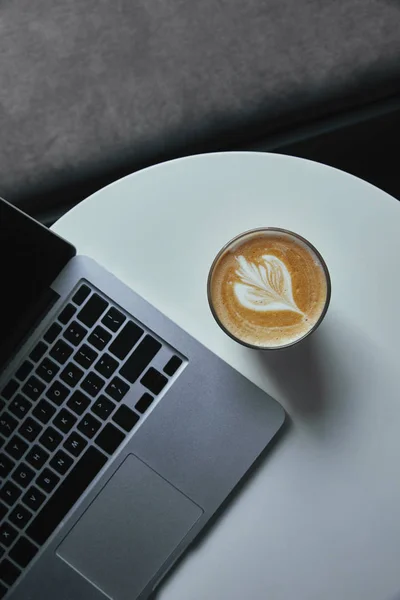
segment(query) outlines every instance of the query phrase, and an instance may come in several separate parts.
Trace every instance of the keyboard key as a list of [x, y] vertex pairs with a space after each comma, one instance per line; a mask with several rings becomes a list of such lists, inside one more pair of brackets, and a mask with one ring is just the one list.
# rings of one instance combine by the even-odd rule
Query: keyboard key
[[0, 398], [0, 415], [1, 413], [5, 407], [6, 406], [6, 402], [5, 400]]
[[12, 526], [8, 523], [3, 523], [0, 527], [0, 541], [5, 547], [9, 547], [14, 541], [16, 538], [18, 534], [17, 530]]
[[7, 585], [12, 586], [18, 578], [21, 572], [16, 566], [7, 559], [0, 562], [0, 577]]
[[85, 369], [89, 369], [98, 356], [98, 353], [87, 345], [88, 344], [83, 344], [76, 353], [73, 358], [79, 364]]
[[90, 289], [87, 285], [83, 284], [74, 295], [72, 299], [72, 300], [75, 304], [80, 305], [84, 302], [89, 295], [90, 293]]
[[77, 319], [88, 327], [92, 327], [98, 319], [103, 313], [107, 309], [108, 303], [96, 293], [94, 293], [78, 314]]
[[100, 357], [94, 368], [100, 373], [100, 374], [106, 378], [108, 378], [112, 375], [119, 365], [117, 361], [108, 354], [107, 353]]
[[38, 470], [41, 469], [48, 459], [50, 455], [44, 449], [37, 445], [34, 445], [26, 457], [26, 462]]
[[44, 424], [47, 424], [54, 414], [56, 410], [52, 404], [45, 400], [41, 400], [34, 409], [32, 413], [34, 417]]
[[118, 377], [114, 377], [106, 388], [105, 392], [116, 401], [118, 402], [122, 400], [130, 388], [128, 384]]
[[101, 422], [91, 415], [87, 413], [80, 422], [77, 427], [79, 431], [80, 431], [89, 438], [93, 437], [101, 427]]
[[77, 419], [72, 413], [65, 409], [62, 409], [57, 415], [54, 420], [53, 424], [64, 433], [68, 433], [75, 423]]
[[24, 417], [29, 411], [32, 405], [32, 403], [21, 395], [22, 394], [17, 394], [14, 399], [11, 403], [9, 407], [10, 412], [11, 412], [17, 417]]
[[32, 406], [32, 403], [21, 395], [22, 394], [17, 394], [10, 404], [9, 407], [9, 411], [19, 418], [24, 417], [29, 411]]
[[126, 317], [119, 311], [115, 307], [111, 307], [104, 316], [101, 322], [109, 329], [114, 332], [118, 330], [126, 319]]
[[62, 330], [62, 327], [57, 323], [53, 323], [47, 331], [45, 335], [44, 336], [44, 340], [50, 344], [53, 343]]
[[14, 468], [15, 464], [9, 457], [2, 453], [0, 453], [0, 477], [2, 478], [6, 478], [13, 468]]
[[38, 548], [33, 544], [25, 537], [21, 537], [12, 549], [10, 553], [10, 558], [20, 566], [24, 568], [29, 564], [34, 557], [38, 551]]
[[[44, 490], [47, 493], [51, 493], [61, 479], [56, 474], [49, 470], [50, 469], [45, 468], [43, 472], [39, 475], [36, 481], [37, 486]], [[29, 529], [28, 532], [29, 535]]]
[[0, 433], [6, 438], [10, 436], [13, 431], [14, 431], [18, 424], [18, 421], [12, 416], [7, 412], [3, 412], [0, 417]]
[[91, 371], [86, 377], [83, 381], [81, 385], [82, 389], [87, 392], [90, 396], [94, 397], [100, 392], [106, 382], [95, 373]]
[[38, 489], [34, 486], [31, 486], [27, 492], [23, 495], [22, 501], [32, 510], [36, 512], [40, 507], [46, 498], [44, 494]]
[[[0, 599], [4, 597], [7, 592], [8, 591], [6, 587], [0, 582]], [[1, 557], [1, 550], [0, 552], [0, 559]]]
[[50, 383], [55, 376], [59, 370], [59, 366], [49, 358], [45, 358], [41, 363], [36, 370], [36, 373], [45, 381]]
[[138, 412], [142, 414], [146, 412], [146, 411], [150, 406], [154, 399], [150, 394], [146, 392], [142, 396], [137, 403], [136, 402], [135, 408]]
[[13, 585], [20, 575], [21, 571], [6, 558], [0, 562], [0, 578], [8, 585]]
[[126, 362], [120, 370], [120, 374], [131, 383], [135, 382], [156, 355], [162, 346], [160, 342], [159, 342], [150, 335], [146, 335], [145, 337], [129, 357]]
[[20, 427], [18, 431], [22, 437], [24, 437], [27, 441], [31, 442], [36, 439], [40, 432], [42, 431], [43, 427], [33, 419], [29, 416], [23, 423]]
[[73, 459], [69, 456], [63, 451], [60, 449], [50, 462], [50, 466], [61, 475], [65, 474], [73, 463]]
[[76, 457], [79, 456], [87, 444], [86, 440], [76, 432], [72, 432], [64, 444], [64, 448], [74, 456]]
[[10, 586], [14, 584], [22, 572], [6, 558], [0, 562], [0, 577], [6, 584]]
[[107, 424], [97, 437], [95, 441], [98, 446], [102, 449], [109, 454], [113, 454], [125, 438], [125, 434], [123, 433], [112, 424]]
[[11, 399], [11, 398], [14, 394], [18, 388], [19, 386], [18, 382], [16, 380], [12, 379], [6, 385], [3, 389], [1, 393], [2, 396], [7, 400]]
[[152, 367], [144, 374], [141, 380], [142, 385], [151, 391], [155, 395], [159, 394], [165, 386], [168, 380], [165, 376], [158, 371]]
[[73, 352], [73, 348], [62, 339], [59, 339], [49, 353], [52, 358], [60, 364], [63, 365], [65, 364]]
[[38, 362], [43, 356], [47, 350], [48, 346], [42, 341], [40, 341], [34, 348], [29, 355], [33, 362]]
[[34, 401], [36, 401], [41, 395], [45, 389], [45, 385], [35, 376], [31, 376], [27, 381], [25, 385], [23, 386], [22, 391], [27, 397]]
[[67, 401], [67, 406], [74, 412], [79, 415], [82, 415], [89, 405], [90, 405], [91, 401], [84, 393], [77, 389], [72, 395], [68, 402]]
[[75, 313], [77, 309], [75, 309], [77, 308], [70, 303], [68, 304], [67, 304], [58, 317], [58, 320], [64, 325], [68, 323]]
[[141, 337], [144, 332], [140, 327], [131, 321], [128, 321], [116, 338], [110, 346], [109, 351], [114, 355], [121, 360], [125, 359], [128, 354], [132, 349]]
[[88, 338], [88, 342], [98, 350], [102, 351], [113, 336], [101, 326], [97, 326]]
[[16, 373], [16, 377], [20, 382], [24, 381], [28, 377], [32, 370], [34, 366], [33, 363], [28, 360], [25, 360], [19, 368]]
[[8, 511], [7, 507], [4, 504], [0, 503], [0, 523], [2, 523]]
[[79, 345], [79, 343], [83, 340], [87, 333], [87, 330], [74, 320], [66, 329], [64, 333], [65, 339], [75, 346]]
[[113, 417], [113, 421], [117, 423], [123, 429], [128, 432], [132, 430], [132, 429], [139, 419], [138, 415], [125, 405], [121, 405]]
[[70, 392], [68, 388], [59, 381], [55, 381], [46, 392], [46, 396], [55, 404], [58, 406], [62, 404], [67, 397]]
[[33, 514], [20, 504], [18, 504], [14, 509], [9, 516], [9, 519], [13, 525], [20, 529], [23, 529], [29, 521]]
[[0, 448], [4, 446], [6, 440], [1, 436], [0, 437]]
[[9, 481], [2, 486], [0, 493], [0, 497], [4, 502], [10, 506], [14, 505], [17, 500], [21, 494], [21, 491], [13, 482]]
[[60, 486], [30, 525], [27, 530], [27, 534], [32, 540], [41, 545], [46, 541], [82, 494], [85, 491], [107, 461], [106, 457], [94, 447], [89, 447], [63, 481]]
[[18, 483], [21, 487], [26, 488], [33, 478], [35, 474], [33, 470], [24, 463], [17, 466], [12, 475], [12, 477], [16, 483]]
[[46, 448], [50, 451], [54, 451], [62, 440], [62, 435], [51, 426], [47, 428], [39, 439], [39, 442]]
[[60, 377], [63, 381], [72, 387], [75, 387], [79, 382], [85, 373], [78, 367], [72, 363], [69, 363], [64, 369], [61, 374]]
[[14, 435], [6, 446], [5, 451], [13, 458], [17, 460], [21, 459], [24, 454], [28, 448], [28, 444], [18, 436]]
[[106, 420], [112, 413], [116, 406], [116, 404], [107, 398], [103, 395], [101, 395], [92, 407], [92, 411], [99, 417], [103, 420]]
[[182, 359], [175, 355], [168, 362], [165, 366], [163, 370], [168, 376], [170, 376], [174, 375], [183, 362]]

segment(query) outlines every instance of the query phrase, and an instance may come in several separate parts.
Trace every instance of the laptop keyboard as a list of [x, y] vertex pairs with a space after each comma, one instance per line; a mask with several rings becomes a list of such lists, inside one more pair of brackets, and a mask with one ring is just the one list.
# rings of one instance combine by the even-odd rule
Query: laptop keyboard
[[144, 327], [89, 284], [80, 283], [48, 329], [0, 392], [0, 599], [5, 595], [99, 472], [140, 422], [143, 416], [183, 364], [183, 358], [170, 346]]

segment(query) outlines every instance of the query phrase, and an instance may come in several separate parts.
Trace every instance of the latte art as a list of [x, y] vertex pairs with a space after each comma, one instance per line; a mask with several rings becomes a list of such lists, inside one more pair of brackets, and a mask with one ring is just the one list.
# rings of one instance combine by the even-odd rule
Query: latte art
[[285, 264], [275, 256], [271, 255], [264, 255], [262, 258], [264, 264], [258, 265], [248, 262], [244, 256], [239, 256], [237, 260], [240, 266], [236, 273], [241, 283], [234, 283], [234, 289], [237, 298], [242, 305], [250, 310], [262, 311], [291, 310], [303, 314], [296, 304], [293, 298], [291, 276]]
[[246, 233], [236, 238], [222, 250], [214, 262], [209, 277], [209, 298], [212, 311], [218, 323], [233, 337], [247, 345], [265, 348], [276, 348], [292, 344], [306, 336], [320, 321], [327, 308], [329, 301], [329, 275], [323, 259], [313, 247], [301, 237], [283, 230], [273, 229], [263, 229]]

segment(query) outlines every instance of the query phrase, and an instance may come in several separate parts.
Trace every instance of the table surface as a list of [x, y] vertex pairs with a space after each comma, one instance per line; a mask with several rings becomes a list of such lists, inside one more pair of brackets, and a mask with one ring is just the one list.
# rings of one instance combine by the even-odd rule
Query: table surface
[[[292, 419], [286, 433], [194, 549], [189, 552], [158, 592], [161, 600], [244, 600], [362, 600], [390, 600], [400, 589], [400, 488], [399, 465], [400, 441], [400, 409], [398, 347], [400, 336], [399, 300], [400, 292], [400, 207], [397, 201], [378, 189], [350, 175], [319, 164], [291, 157], [260, 153], [225, 153], [180, 159], [138, 172], [101, 190], [67, 213], [53, 228], [76, 245], [78, 252], [93, 257], [181, 326], [283, 404]], [[311, 241], [323, 254], [332, 276], [332, 300], [327, 316], [318, 331], [297, 347], [274, 353], [264, 353], [239, 346], [219, 329], [207, 308], [206, 279], [210, 263], [221, 246], [239, 232], [259, 226], [277, 226], [296, 231]]]

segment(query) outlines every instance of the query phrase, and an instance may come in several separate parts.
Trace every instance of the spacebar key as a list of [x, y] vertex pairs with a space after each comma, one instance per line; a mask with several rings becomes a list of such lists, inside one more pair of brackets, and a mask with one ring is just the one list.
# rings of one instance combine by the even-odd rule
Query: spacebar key
[[107, 461], [107, 457], [105, 456], [94, 447], [90, 447], [82, 457], [46, 504], [43, 507], [41, 511], [28, 528], [26, 532], [37, 544], [41, 545], [46, 541], [69, 511], [87, 488]]

